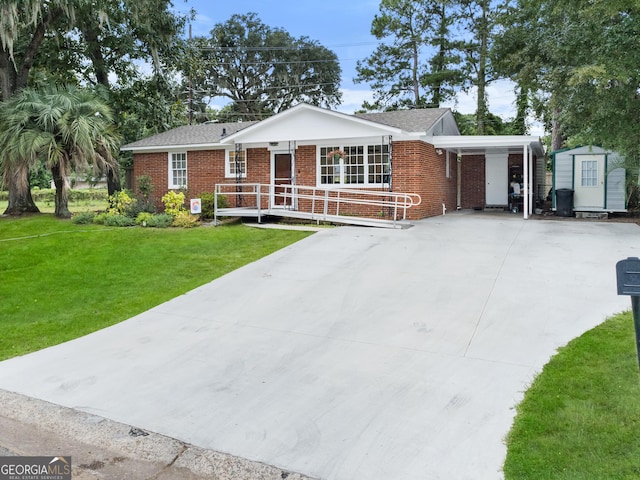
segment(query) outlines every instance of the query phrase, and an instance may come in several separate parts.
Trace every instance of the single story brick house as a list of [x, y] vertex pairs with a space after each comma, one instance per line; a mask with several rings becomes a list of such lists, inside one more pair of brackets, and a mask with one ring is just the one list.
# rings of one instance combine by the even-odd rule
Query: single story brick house
[[533, 203], [545, 193], [536, 191], [538, 183], [544, 188], [544, 148], [539, 138], [530, 136], [461, 136], [451, 109], [439, 108], [349, 115], [305, 104], [300, 104], [260, 122], [214, 123], [181, 127], [125, 145], [121, 148], [134, 154], [133, 176], [150, 175], [158, 199], [168, 190], [185, 188], [191, 198], [213, 191], [217, 184], [255, 183], [280, 185], [284, 184], [334, 189], [350, 189], [418, 194], [423, 201], [407, 213], [410, 220], [440, 215], [456, 209], [509, 208], [511, 203], [510, 181], [517, 176], [522, 187], [520, 208], [525, 219], [532, 213]]

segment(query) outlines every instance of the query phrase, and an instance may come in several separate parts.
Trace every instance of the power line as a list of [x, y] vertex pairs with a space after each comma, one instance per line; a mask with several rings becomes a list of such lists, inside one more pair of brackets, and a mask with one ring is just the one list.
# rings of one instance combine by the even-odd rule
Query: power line
[[315, 49], [319, 47], [327, 49], [336, 48], [347, 48], [361, 46], [377, 45], [381, 42], [359, 42], [361, 43], [341, 44], [330, 46], [326, 46], [318, 44], [305, 46], [306, 45], [276, 46], [253, 47], [241, 46], [232, 47], [218, 46], [199, 46], [198, 48], [203, 51], [235, 52], [240, 51], [248, 52], [291, 51], [308, 50]]

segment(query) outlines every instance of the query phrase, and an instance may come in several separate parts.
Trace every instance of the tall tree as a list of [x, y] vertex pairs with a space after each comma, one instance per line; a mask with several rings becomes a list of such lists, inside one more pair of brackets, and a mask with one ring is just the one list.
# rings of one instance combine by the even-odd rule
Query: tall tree
[[611, 0], [603, 3], [585, 0], [517, 0], [502, 20], [503, 34], [495, 43], [502, 60], [499, 68], [536, 94], [546, 109], [539, 109], [549, 123], [556, 120], [563, 135], [572, 143], [592, 143], [623, 152], [631, 162], [640, 156], [640, 136], [636, 128], [640, 105], [640, 37], [636, 34], [640, 29], [640, 5], [634, 0]]
[[110, 109], [93, 93], [73, 87], [51, 87], [41, 91], [27, 88], [0, 105], [0, 151], [3, 174], [7, 175], [16, 170], [23, 170], [40, 162], [46, 164], [51, 170], [56, 189], [55, 202], [55, 216], [71, 217], [68, 207], [67, 178], [73, 171], [83, 171], [90, 166], [98, 173], [106, 173], [117, 168], [116, 152], [119, 146], [119, 138], [115, 131]]
[[233, 119], [257, 120], [286, 109], [299, 102], [306, 102], [314, 105], [330, 107], [339, 105], [341, 97], [339, 87], [341, 71], [336, 54], [307, 37], [295, 38], [283, 29], [269, 27], [263, 23], [254, 12], [244, 15], [233, 15], [227, 22], [215, 25], [209, 38], [198, 37], [193, 40], [196, 61], [184, 70], [191, 74], [193, 88], [212, 97], [225, 97], [233, 101]]
[[[74, 16], [74, 7], [73, 0], [52, 0], [46, 2], [42, 0], [1, 0], [0, 5], [0, 91], [4, 102], [19, 90], [27, 86], [30, 72], [36, 59], [37, 54], [53, 22], [60, 18], [70, 22]], [[9, 201], [5, 214], [18, 215], [27, 212], [39, 212], [31, 195], [28, 168], [21, 166], [15, 168], [4, 175], [4, 184], [9, 190]]]
[[365, 102], [364, 108], [370, 110], [390, 110], [409, 107], [439, 106], [441, 102], [452, 96], [454, 87], [461, 83], [461, 73], [454, 66], [458, 60], [455, 53], [455, 44], [450, 38], [450, 28], [455, 18], [454, 10], [450, 6], [452, 2], [445, 0], [382, 0], [380, 4], [380, 13], [373, 18], [371, 32], [377, 39], [383, 41], [372, 54], [363, 61], [359, 61], [356, 67], [358, 74], [354, 81], [369, 83], [374, 92], [374, 103]]
[[469, 84], [477, 89], [476, 123], [477, 135], [485, 135], [487, 114], [489, 113], [487, 99], [487, 87], [495, 78], [490, 60], [490, 52], [494, 32], [496, 9], [491, 0], [459, 0], [462, 25], [468, 37], [463, 47], [466, 56], [467, 72]]
[[[116, 77], [119, 90], [141, 81], [135, 61], [148, 61], [154, 66], [154, 77], [148, 84], [157, 86], [164, 102], [168, 91], [175, 96], [170, 80], [164, 81], [167, 67], [175, 64], [182, 51], [180, 34], [186, 19], [171, 13], [171, 0], [47, 0], [0, 0], [0, 88], [4, 101], [29, 84], [74, 83], [78, 82], [101, 85], [112, 89], [111, 79]], [[9, 205], [5, 213], [16, 214], [26, 211], [37, 211], [28, 187], [28, 181], [23, 178], [29, 172], [18, 169], [4, 179], [9, 190]], [[109, 170], [109, 192], [120, 188], [118, 170]], [[127, 118], [127, 106], [123, 104], [116, 110], [121, 119]], [[164, 126], [168, 123], [163, 118], [159, 123]], [[146, 123], [153, 121], [145, 114]]]

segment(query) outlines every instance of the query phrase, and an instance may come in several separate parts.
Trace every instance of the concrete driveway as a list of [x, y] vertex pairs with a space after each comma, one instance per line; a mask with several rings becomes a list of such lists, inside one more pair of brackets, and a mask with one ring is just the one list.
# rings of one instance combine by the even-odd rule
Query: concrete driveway
[[530, 220], [508, 215], [455, 214], [419, 222], [413, 229], [400, 231], [347, 227], [324, 231], [123, 323], [69, 343], [0, 363], [0, 389], [17, 392], [173, 437], [201, 447], [214, 449], [324, 479], [499, 479], [506, 450], [503, 441], [525, 388], [558, 347], [604, 320], [607, 316], [629, 308], [629, 298], [616, 296], [615, 262], [628, 256], [640, 256], [640, 231], [635, 224]]

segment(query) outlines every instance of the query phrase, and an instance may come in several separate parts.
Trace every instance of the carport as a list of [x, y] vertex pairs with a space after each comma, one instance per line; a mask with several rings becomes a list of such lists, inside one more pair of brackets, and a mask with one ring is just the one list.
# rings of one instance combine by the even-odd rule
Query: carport
[[521, 155], [521, 192], [523, 204], [522, 213], [525, 220], [533, 213], [536, 187], [543, 185], [545, 168], [545, 149], [539, 137], [533, 136], [433, 136], [429, 141], [438, 149], [457, 153], [458, 208], [464, 208], [462, 195], [470, 176], [463, 174], [466, 159], [483, 155], [485, 164], [484, 175], [484, 205], [500, 205], [508, 203], [509, 193], [509, 183], [512, 177], [511, 158]]

